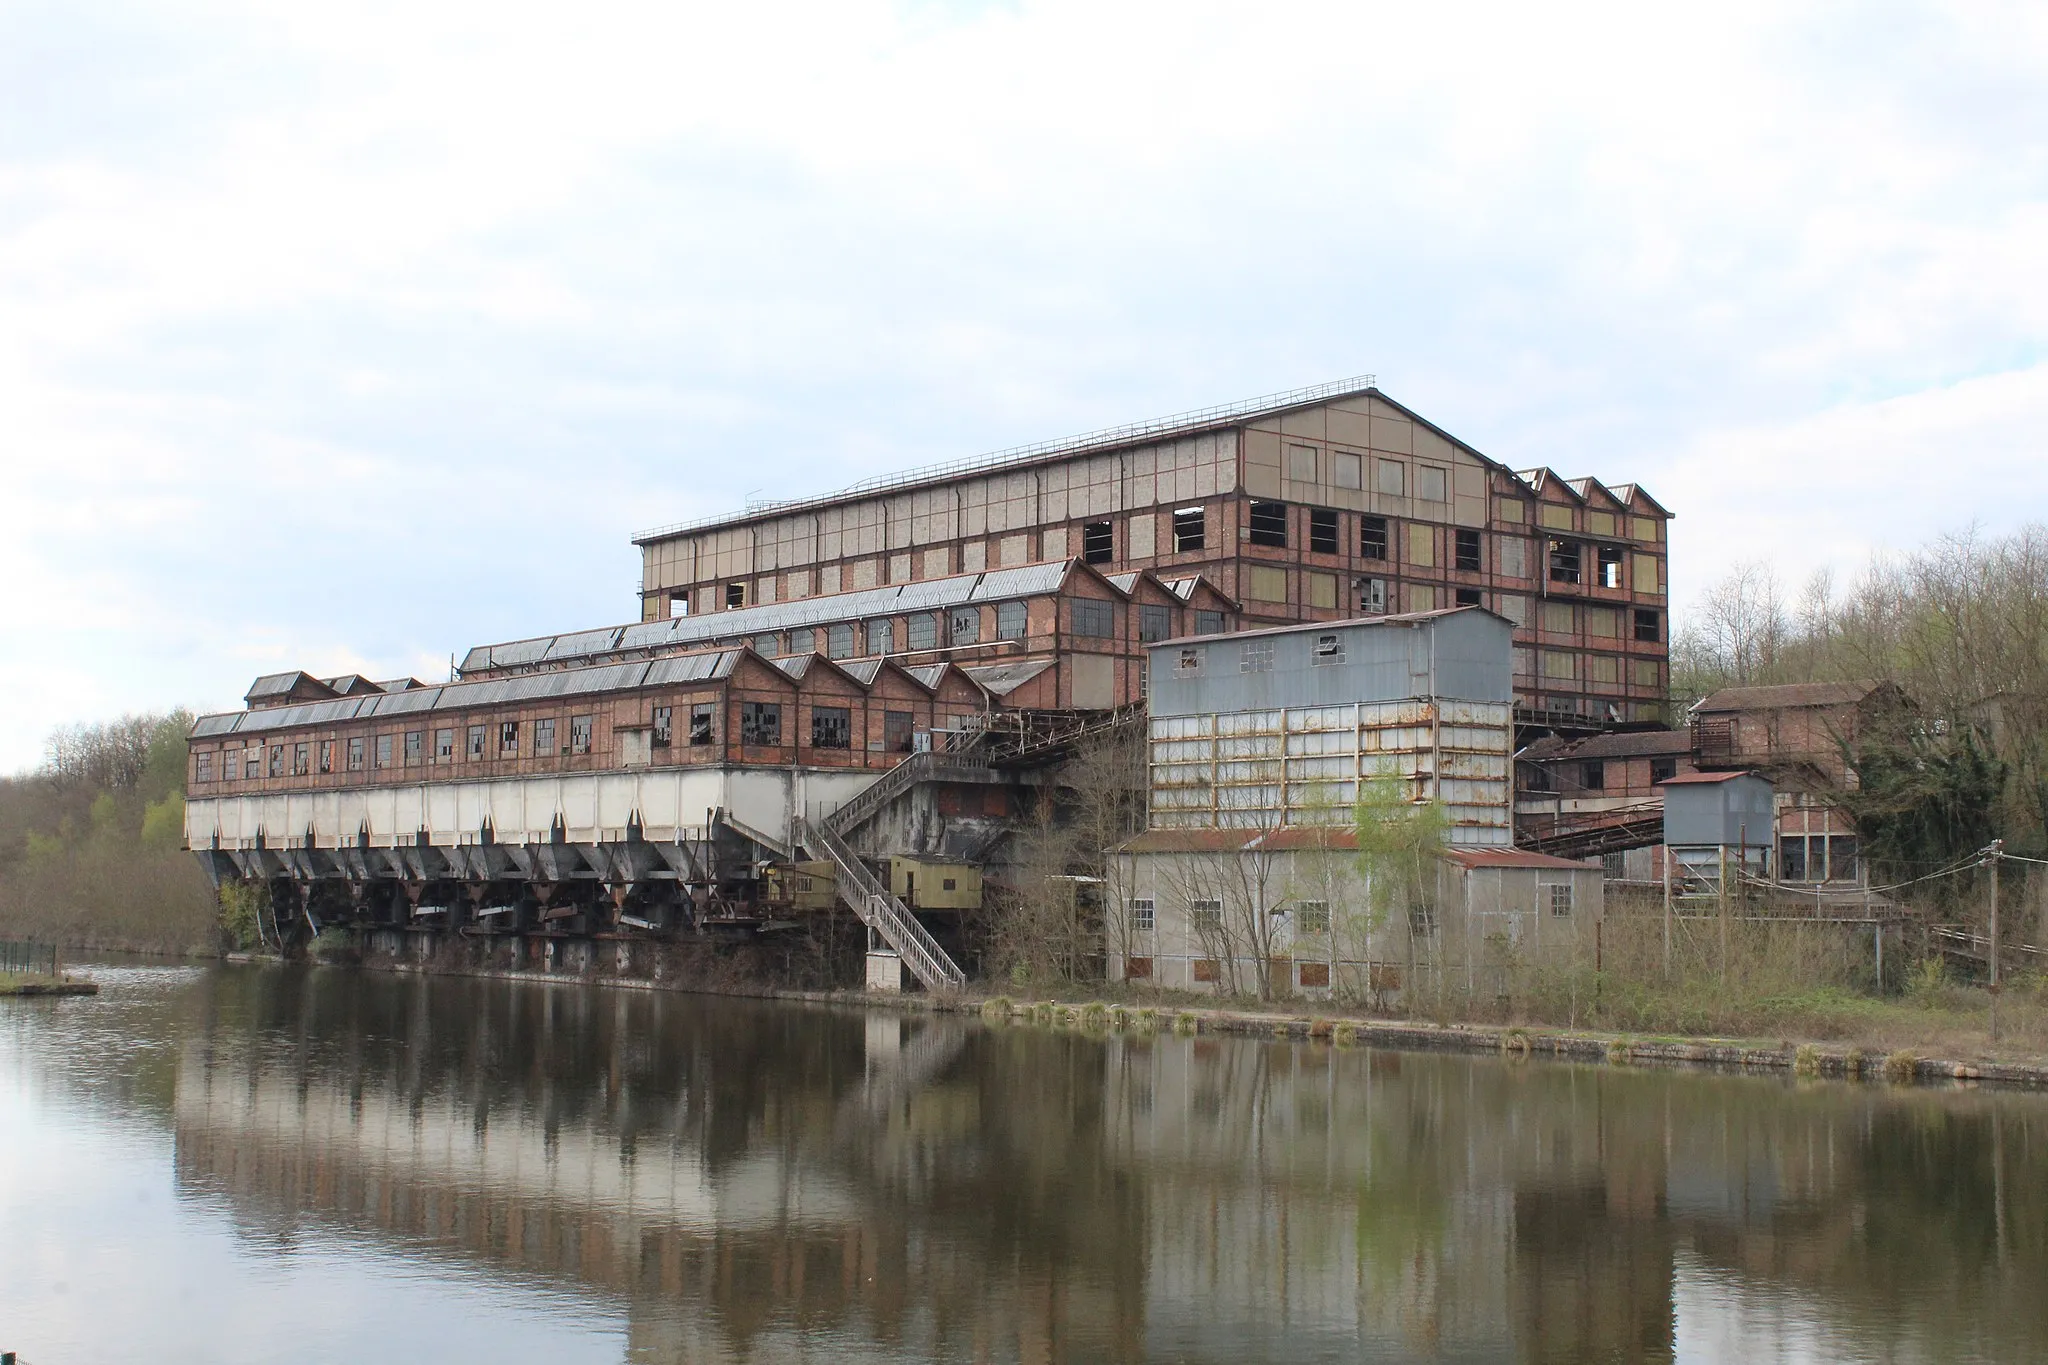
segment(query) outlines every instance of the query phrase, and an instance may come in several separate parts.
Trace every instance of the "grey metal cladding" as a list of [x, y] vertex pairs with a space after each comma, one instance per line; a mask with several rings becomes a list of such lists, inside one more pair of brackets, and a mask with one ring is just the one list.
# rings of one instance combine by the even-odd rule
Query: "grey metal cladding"
[[249, 713], [236, 712], [202, 716], [196, 720], [190, 734], [190, 738], [203, 738], [233, 733]]
[[[1149, 649], [1148, 702], [1154, 717], [1404, 699], [1425, 696], [1485, 702], [1512, 702], [1512, 624], [1485, 612], [1456, 612], [1436, 617], [1308, 624], [1249, 633], [1166, 642]], [[1335, 636], [1343, 651], [1341, 662], [1314, 662], [1316, 644], [1324, 636]], [[1201, 667], [1191, 672], [1178, 667], [1183, 650], [1200, 651]], [[1270, 666], [1246, 670], [1246, 650], [1258, 657], [1270, 652]]]
[[571, 633], [555, 637], [543, 657], [550, 661], [578, 658], [617, 649], [625, 627], [610, 627]]
[[491, 668], [492, 646], [476, 646], [469, 649], [463, 657], [457, 671], [464, 674]]
[[1750, 847], [1769, 847], [1773, 841], [1774, 787], [1765, 779], [1749, 774], [1738, 774], [1720, 782], [1667, 784], [1660, 789], [1664, 796], [1664, 839], [1672, 847], [1741, 846], [1745, 840]]
[[289, 691], [291, 687], [303, 674], [299, 669], [285, 672], [262, 675], [255, 679], [245, 695], [250, 696], [262, 696], [273, 695]]
[[442, 688], [437, 685], [361, 698], [365, 708], [357, 714], [367, 716], [387, 716], [405, 714], [433, 709], [437, 706]]

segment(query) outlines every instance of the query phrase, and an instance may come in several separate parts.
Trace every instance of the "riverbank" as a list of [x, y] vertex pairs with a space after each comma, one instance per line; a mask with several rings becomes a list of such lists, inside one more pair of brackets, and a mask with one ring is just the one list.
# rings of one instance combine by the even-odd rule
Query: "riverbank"
[[1160, 998], [1101, 998], [1074, 991], [1063, 998], [1023, 1000], [973, 993], [951, 996], [787, 989], [760, 983], [678, 981], [599, 973], [566, 974], [369, 959], [359, 964], [370, 969], [420, 976], [449, 975], [531, 983], [666, 991], [903, 1012], [975, 1016], [992, 1023], [1073, 1030], [1098, 1036], [1156, 1034], [1260, 1037], [1329, 1046], [1501, 1055], [1513, 1059], [1549, 1058], [1592, 1064], [1720, 1068], [1903, 1084], [1991, 1084], [2048, 1089], [2048, 1056], [2017, 1058], [1958, 1057], [1905, 1046], [1877, 1049], [1828, 1042], [1679, 1035], [1648, 1035], [1524, 1024], [1449, 1023], [1264, 1008], [1226, 1007]]
[[0, 973], [0, 997], [38, 997], [88, 995], [97, 995], [100, 989], [97, 982], [68, 976], [28, 973]]

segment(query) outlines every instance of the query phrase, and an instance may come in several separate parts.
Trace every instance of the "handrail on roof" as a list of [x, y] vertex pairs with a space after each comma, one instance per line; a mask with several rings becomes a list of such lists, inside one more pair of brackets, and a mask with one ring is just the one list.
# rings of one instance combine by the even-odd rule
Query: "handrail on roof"
[[789, 499], [749, 501], [740, 512], [719, 514], [636, 533], [632, 542], [638, 545], [735, 520], [819, 502], [970, 472], [986, 470], [1042, 456], [1084, 451], [1278, 408], [1282, 408], [1376, 389], [1376, 375], [1367, 374], [1119, 426], [1069, 437], [1023, 445], [979, 455], [867, 478], [834, 492]]

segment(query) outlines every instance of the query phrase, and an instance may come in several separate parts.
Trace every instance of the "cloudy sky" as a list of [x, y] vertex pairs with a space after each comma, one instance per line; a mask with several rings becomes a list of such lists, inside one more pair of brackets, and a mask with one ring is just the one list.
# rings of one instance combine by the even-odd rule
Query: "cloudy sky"
[[1957, 528], [2047, 518], [2048, 7], [2033, 3], [1651, 6], [835, 2], [823, 5], [213, 4], [0, 1], [0, 753], [0, 772], [34, 763], [53, 724], [149, 707], [229, 708], [255, 673], [287, 667], [440, 677], [467, 644], [635, 617], [634, 530], [887, 471], [1359, 373], [1507, 463], [1642, 482], [1676, 511], [1674, 582], [1680, 601], [1743, 557], [1773, 556], [1788, 581]]

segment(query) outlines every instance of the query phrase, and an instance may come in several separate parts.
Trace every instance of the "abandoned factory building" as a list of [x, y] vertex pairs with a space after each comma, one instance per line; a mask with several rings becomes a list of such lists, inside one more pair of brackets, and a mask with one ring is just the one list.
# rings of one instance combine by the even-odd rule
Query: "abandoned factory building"
[[[1432, 747], [1400, 750], [1404, 781], [1451, 804], [1455, 843], [1490, 849], [1511, 845], [1511, 733], [1583, 735], [1662, 720], [1667, 672], [1666, 511], [1639, 486], [1510, 469], [1360, 381], [1318, 387], [898, 476], [638, 537], [644, 570], [636, 621], [469, 647], [446, 683], [282, 673], [256, 680], [239, 710], [201, 717], [190, 736], [186, 838], [214, 878], [269, 884], [280, 933], [346, 922], [391, 939], [456, 931], [526, 947], [670, 933], [709, 924], [783, 925], [830, 889], [927, 986], [959, 985], [967, 904], [929, 899], [893, 882], [890, 858], [962, 868], [955, 902], [1012, 878], [1005, 841], [1082, 736], [1142, 720], [1148, 694], [1166, 704], [1151, 724], [1200, 725], [1179, 701], [1207, 689], [1257, 687], [1239, 656], [1313, 647], [1287, 627], [1318, 623], [1359, 658], [1343, 668], [1304, 663], [1303, 679], [1347, 694], [1316, 703], [1348, 717], [1329, 734], [1290, 711], [1278, 743], [1309, 742], [1344, 775], [1152, 790], [1154, 828], [1291, 825], [1296, 801], [1350, 800], [1367, 744], [1419, 732], [1406, 708], [1431, 707]], [[1399, 638], [1491, 642], [1477, 693], [1446, 654], [1415, 675], [1408, 655], [1365, 678], [1363, 656], [1384, 652], [1356, 623], [1382, 620]], [[1484, 730], [1484, 762], [1444, 737]]]

